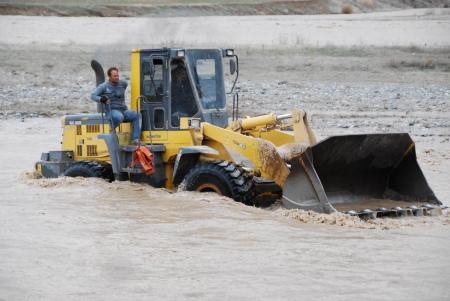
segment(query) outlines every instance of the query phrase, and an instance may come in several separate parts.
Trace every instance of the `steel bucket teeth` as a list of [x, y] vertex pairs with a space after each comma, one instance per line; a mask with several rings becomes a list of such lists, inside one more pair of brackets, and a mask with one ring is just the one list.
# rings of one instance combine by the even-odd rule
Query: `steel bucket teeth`
[[424, 205], [420, 208], [423, 208], [424, 214], [425, 215], [429, 216], [433, 216], [442, 215], [442, 207], [438, 206], [435, 206], [428, 204]]
[[364, 220], [379, 218], [396, 218], [410, 216], [436, 216], [442, 214], [442, 208], [439, 206], [435, 206], [427, 204], [420, 207], [414, 206], [410, 206], [406, 208], [398, 207], [393, 208], [389, 209], [383, 207], [375, 210], [367, 209], [360, 211], [351, 210], [346, 212], [348, 214], [352, 216], [357, 216]]
[[383, 207], [384, 208], [379, 208], [375, 210], [377, 213], [377, 218], [388, 217], [398, 217], [398, 215], [397, 211], [392, 209], [388, 209]]
[[392, 210], [396, 211], [397, 217], [413, 216], [412, 212], [413, 211], [408, 208], [394, 207], [396, 208], [392, 208]]
[[409, 208], [412, 212], [414, 216], [423, 216], [425, 215], [424, 210], [424, 208], [415, 206], [410, 206]]
[[377, 218], [377, 212], [369, 209], [365, 209], [359, 212], [358, 211], [358, 216], [362, 219], [366, 220], [370, 219], [374, 219]]

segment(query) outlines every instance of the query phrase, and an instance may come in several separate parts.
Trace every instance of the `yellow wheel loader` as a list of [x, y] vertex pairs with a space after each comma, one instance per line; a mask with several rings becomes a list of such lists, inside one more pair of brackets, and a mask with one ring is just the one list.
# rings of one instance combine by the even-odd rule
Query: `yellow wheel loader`
[[[61, 150], [43, 153], [35, 168], [45, 177], [73, 176], [100, 177], [109, 180], [128, 180], [147, 183], [153, 186], [202, 192], [209, 191], [216, 192], [248, 205], [267, 206], [280, 198], [285, 207], [328, 213], [338, 210], [365, 218], [392, 216], [436, 214], [442, 205], [428, 185], [416, 159], [414, 143], [408, 134], [374, 134], [333, 136], [318, 143], [308, 123], [306, 114], [302, 109], [279, 115], [274, 113], [248, 118], [239, 118], [238, 95], [234, 90], [239, 74], [238, 58], [233, 49], [197, 49], [164, 48], [160, 49], [134, 49], [131, 54], [131, 109], [139, 112], [141, 120], [141, 144], [152, 152], [154, 173], [147, 175], [139, 165], [132, 167], [132, 159], [137, 147], [130, 144], [130, 124], [124, 122], [116, 129], [111, 129], [109, 120], [100, 107], [95, 114], [65, 115], [62, 119], [63, 134]], [[92, 61], [98, 85], [105, 80], [104, 70], [98, 62]], [[231, 76], [229, 93], [225, 88], [225, 72]], [[232, 101], [230, 118], [227, 112], [227, 96]]]

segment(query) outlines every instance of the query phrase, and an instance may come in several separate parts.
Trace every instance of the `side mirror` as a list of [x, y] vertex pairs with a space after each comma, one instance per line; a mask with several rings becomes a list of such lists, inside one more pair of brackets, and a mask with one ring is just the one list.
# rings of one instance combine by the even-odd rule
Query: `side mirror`
[[230, 74], [233, 75], [234, 75], [234, 74], [236, 71], [236, 62], [234, 60], [230, 60]]

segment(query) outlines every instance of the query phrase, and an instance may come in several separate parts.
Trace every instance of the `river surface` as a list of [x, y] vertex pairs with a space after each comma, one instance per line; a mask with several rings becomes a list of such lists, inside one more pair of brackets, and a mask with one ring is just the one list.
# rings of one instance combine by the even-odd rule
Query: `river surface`
[[[42, 151], [58, 150], [61, 132], [58, 119], [35, 118], [26, 120], [14, 119], [0, 120], [1, 155], [0, 184], [0, 300], [277, 300], [450, 300], [450, 218], [446, 211], [442, 217], [425, 217], [369, 224], [341, 216], [331, 221], [322, 216], [301, 217], [295, 212], [275, 207], [265, 210], [246, 206], [216, 195], [185, 192], [174, 193], [144, 185], [126, 182], [107, 183], [99, 179], [60, 178], [56, 179], [35, 179], [32, 170]], [[437, 187], [447, 194], [449, 188]]]

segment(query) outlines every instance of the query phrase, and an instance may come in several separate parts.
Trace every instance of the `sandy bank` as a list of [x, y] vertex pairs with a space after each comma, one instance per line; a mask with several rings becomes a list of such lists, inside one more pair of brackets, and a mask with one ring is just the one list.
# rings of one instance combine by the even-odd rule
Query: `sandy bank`
[[421, 9], [403, 11], [348, 15], [282, 16], [247, 16], [201, 17], [147, 18], [107, 18], [85, 17], [54, 17], [0, 16], [0, 43], [3, 47], [15, 45], [33, 45], [37, 47], [61, 46], [66, 47], [101, 45], [129, 48], [136, 47], [154, 47], [184, 45], [209, 46], [217, 46], [230, 45], [234, 47], [245, 46], [289, 47], [358, 46], [397, 46], [442, 47], [450, 46], [450, 9]]

